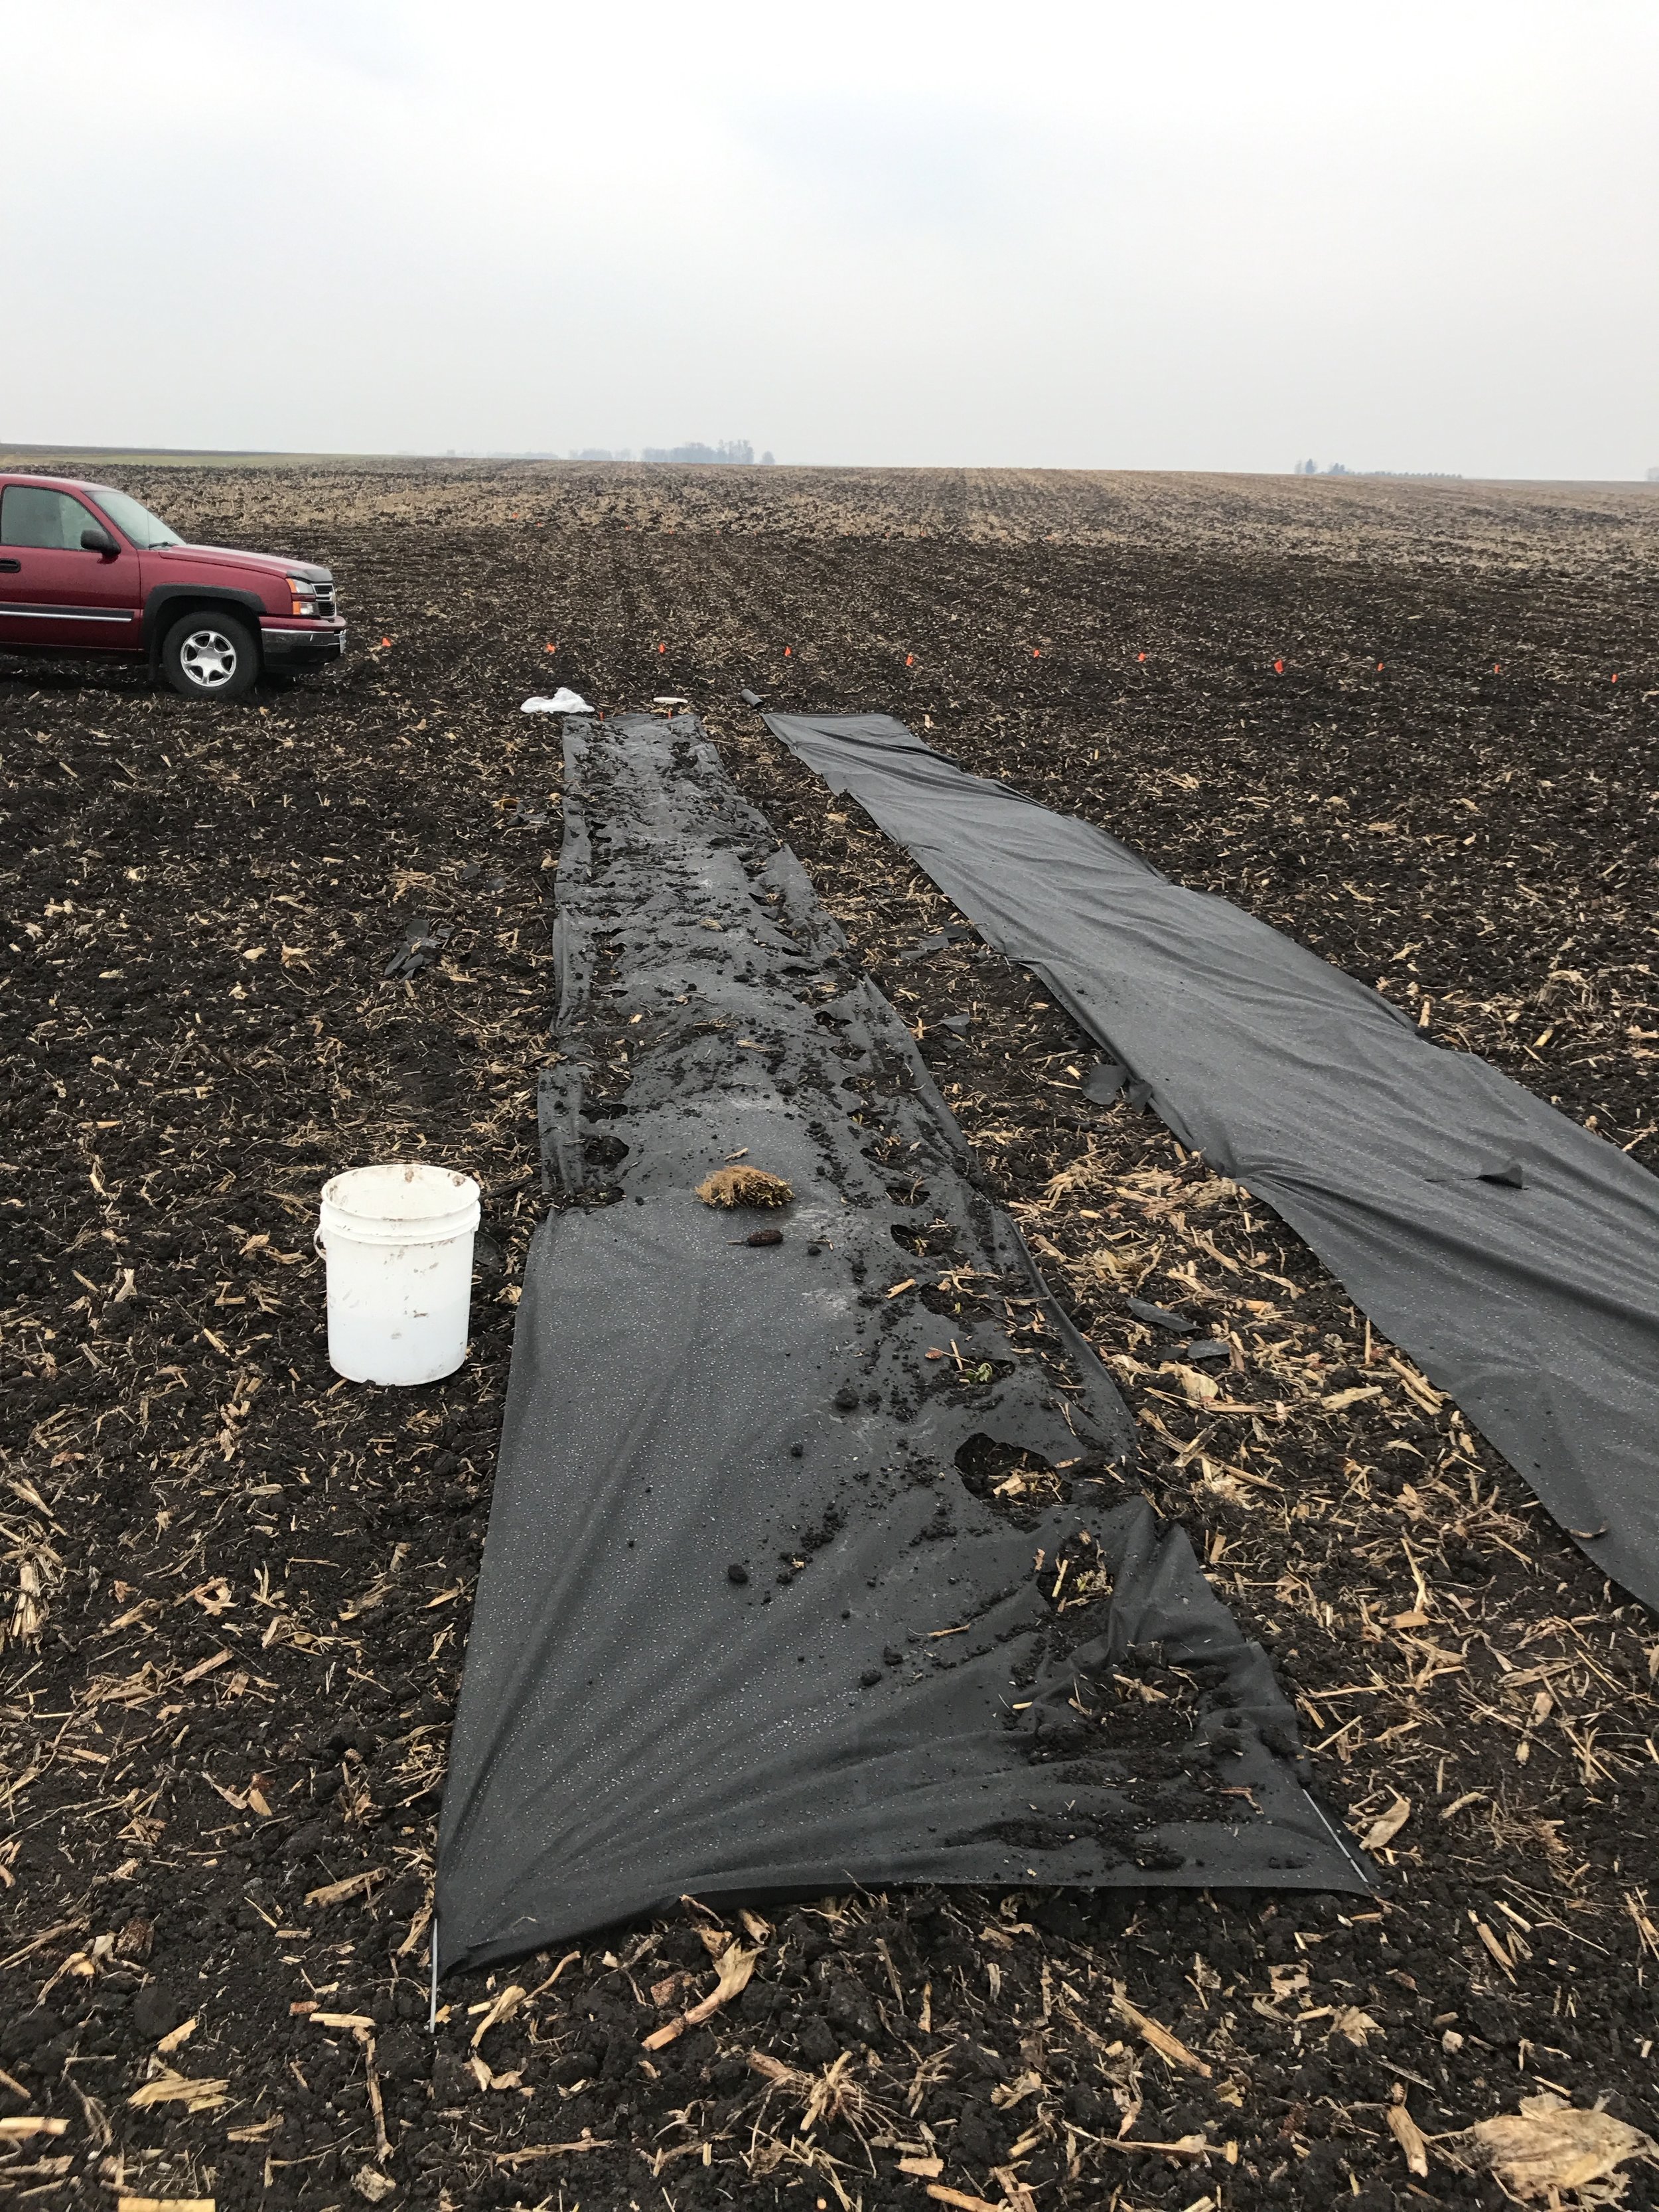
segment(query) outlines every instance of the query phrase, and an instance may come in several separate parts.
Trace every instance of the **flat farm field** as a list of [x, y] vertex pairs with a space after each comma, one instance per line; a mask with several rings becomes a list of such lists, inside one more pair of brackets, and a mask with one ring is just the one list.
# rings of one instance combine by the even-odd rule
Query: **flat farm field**
[[[1650, 1165], [1658, 1164], [1659, 489], [1336, 480], [437, 464], [76, 467], [134, 490], [190, 538], [330, 562], [353, 630], [344, 669], [232, 707], [190, 706], [122, 668], [0, 663], [4, 890], [0, 1690], [0, 2194], [46, 2205], [199, 2198], [260, 2206], [967, 2207], [1001, 2212], [1499, 2205], [1528, 2181], [1474, 2130], [1541, 2097], [1601, 2111], [1582, 2197], [1547, 2159], [1534, 2202], [1659, 2203], [1620, 2123], [1658, 2135], [1659, 1622], [1602, 1582], [1520, 1483], [1279, 1224], [1141, 1114], [1083, 1098], [1090, 1048], [1029, 978], [968, 940], [902, 959], [953, 913], [896, 849], [768, 738], [740, 686], [782, 708], [878, 708], [1299, 938]], [[1315, 1790], [1378, 1860], [1377, 1898], [894, 1890], [763, 1907], [756, 1973], [736, 2002], [650, 2057], [642, 2040], [714, 1978], [707, 1915], [605, 1930], [569, 1954], [448, 1984], [435, 2042], [424, 2029], [435, 1812], [486, 1515], [523, 1248], [541, 1211], [533, 1093], [550, 1024], [561, 774], [556, 728], [518, 706], [563, 682], [605, 708], [689, 700], [910, 1024], [987, 1171], [1138, 1417], [1142, 1484], [1178, 1520], [1298, 1701]], [[319, 1183], [342, 1167], [416, 1153], [466, 1168], [486, 1192], [472, 1359], [450, 1382], [406, 1395], [340, 1386], [328, 1371], [313, 1225]], [[1222, 1413], [1127, 1314], [1127, 1291], [1197, 1314], [1236, 1346]], [[413, 923], [451, 924], [440, 958], [410, 979], [384, 973]]]

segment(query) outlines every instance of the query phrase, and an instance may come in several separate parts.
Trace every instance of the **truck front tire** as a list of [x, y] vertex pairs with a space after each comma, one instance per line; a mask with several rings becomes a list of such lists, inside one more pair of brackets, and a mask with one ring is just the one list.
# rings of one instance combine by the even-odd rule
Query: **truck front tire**
[[255, 640], [246, 623], [239, 617], [216, 608], [183, 616], [167, 633], [162, 647], [161, 665], [169, 686], [180, 695], [195, 699], [232, 699], [246, 694], [258, 677], [258, 656]]

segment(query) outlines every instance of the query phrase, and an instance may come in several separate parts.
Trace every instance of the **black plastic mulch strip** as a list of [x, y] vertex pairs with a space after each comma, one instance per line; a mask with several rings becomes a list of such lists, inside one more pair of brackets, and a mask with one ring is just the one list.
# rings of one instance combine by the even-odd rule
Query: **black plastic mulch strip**
[[[550, 1176], [566, 1201], [536, 1233], [523, 1286], [498, 1474], [449, 1768], [440, 1841], [438, 1917], [443, 1969], [512, 1956], [693, 1894], [707, 1900], [907, 1881], [1360, 1888], [1369, 1872], [1301, 1786], [1295, 1719], [1260, 1648], [1243, 1638], [1177, 1528], [1161, 1526], [1125, 1471], [1133, 1431], [1108, 1376], [1047, 1293], [1012, 1224], [975, 1185], [965, 1145], [892, 1006], [861, 977], [794, 857], [737, 793], [693, 717], [566, 725], [566, 830], [558, 882], [559, 1056], [541, 1097]], [[785, 1177], [793, 1201], [777, 1210], [710, 1208], [695, 1187], [728, 1163]]]
[[1306, 1242], [1354, 1300], [1472, 1419], [1602, 1572], [1659, 1608], [1659, 1183], [1649, 1172], [1474, 1056], [1435, 1046], [1386, 998], [1224, 900], [1180, 887], [1107, 833], [963, 770], [890, 717], [767, 714], [768, 727], [837, 792], [850, 793], [1003, 954], [1028, 966], [1127, 1073], [1177, 1139], [1278, 1212]]

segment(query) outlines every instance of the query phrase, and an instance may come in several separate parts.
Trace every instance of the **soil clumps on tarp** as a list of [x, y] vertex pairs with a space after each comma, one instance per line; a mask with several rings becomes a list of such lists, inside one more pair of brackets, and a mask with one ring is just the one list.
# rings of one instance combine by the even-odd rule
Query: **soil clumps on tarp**
[[[1115, 1389], [1045, 1289], [1008, 1217], [976, 1191], [962, 1138], [889, 1001], [847, 968], [845, 942], [789, 853], [734, 791], [693, 716], [566, 725], [565, 832], [556, 924], [566, 977], [542, 1101], [549, 1162], [566, 1201], [532, 1242], [497, 1475], [447, 1786], [437, 1894], [441, 1969], [519, 1956], [692, 1894], [712, 1905], [817, 1891], [840, 1880], [1363, 1888], [1362, 1863], [1293, 1779], [1297, 1724], [1262, 1656], [1232, 1631], [1178, 1529], [1159, 1530], [1124, 1469], [1133, 1440]], [[783, 1229], [733, 1237], [727, 1208], [784, 1212]]]

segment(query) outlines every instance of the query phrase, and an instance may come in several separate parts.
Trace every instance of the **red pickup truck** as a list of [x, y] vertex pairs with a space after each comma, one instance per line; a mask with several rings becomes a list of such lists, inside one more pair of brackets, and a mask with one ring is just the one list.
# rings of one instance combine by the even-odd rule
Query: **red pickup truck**
[[187, 544], [137, 501], [121, 491], [73, 480], [0, 473], [0, 658], [16, 653], [115, 655], [144, 660], [179, 693], [196, 698], [233, 698], [247, 692], [261, 673], [312, 668], [343, 656], [345, 631], [328, 568], [274, 556]]

